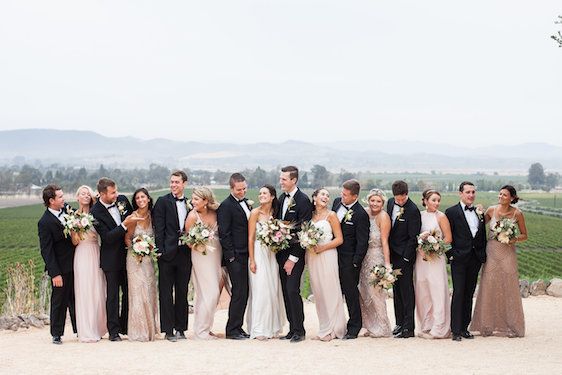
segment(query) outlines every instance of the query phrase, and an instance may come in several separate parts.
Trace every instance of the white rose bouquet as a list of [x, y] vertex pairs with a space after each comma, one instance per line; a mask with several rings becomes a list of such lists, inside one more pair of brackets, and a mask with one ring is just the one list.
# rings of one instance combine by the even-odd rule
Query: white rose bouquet
[[495, 222], [495, 223], [491, 228], [492, 233], [492, 237], [501, 243], [505, 244], [509, 244], [512, 239], [517, 237], [520, 233], [518, 225], [516, 220], [508, 218], [503, 218]]
[[209, 245], [209, 240], [214, 238], [214, 231], [209, 228], [208, 226], [201, 222], [194, 224], [187, 234], [182, 235], [180, 238], [181, 243], [188, 245], [194, 250], [201, 252], [203, 255], [207, 255], [207, 250], [214, 252], [214, 247]]

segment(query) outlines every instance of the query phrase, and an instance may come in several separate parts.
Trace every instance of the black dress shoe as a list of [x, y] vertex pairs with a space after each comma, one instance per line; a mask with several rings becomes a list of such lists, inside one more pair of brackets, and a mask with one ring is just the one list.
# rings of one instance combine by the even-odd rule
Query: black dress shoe
[[121, 336], [120, 338], [119, 334], [112, 334], [109, 336], [109, 340], [113, 342], [117, 342], [122, 341]]
[[249, 338], [240, 333], [237, 334], [227, 335], [226, 336], [227, 339], [238, 340], [245, 340]]
[[462, 333], [461, 331], [461, 336], [466, 339], [474, 339], [474, 336], [468, 331], [463, 331]]
[[459, 334], [452, 334], [452, 340], [455, 341], [462, 341], [462, 336]]
[[396, 338], [408, 338], [413, 337], [415, 336], [414, 331], [407, 329], [403, 329], [402, 331], [395, 335], [393, 336]]
[[62, 340], [60, 336], [54, 336], [52, 339], [52, 343], [57, 345], [61, 345], [62, 344]]
[[345, 334], [342, 338], [342, 340], [346, 340], [355, 339], [357, 338], [357, 335], [347, 334]]
[[396, 335], [402, 331], [402, 326], [398, 325], [396, 325], [392, 332], [393, 335]]
[[176, 335], [175, 335], [178, 341], [179, 340], [186, 340], [186, 337], [184, 331], [176, 331]]
[[242, 330], [240, 330], [240, 334], [245, 337], [248, 338], [250, 338], [250, 335], [249, 334]]
[[288, 340], [292, 339], [292, 338], [294, 335], [294, 333], [290, 332], [285, 336], [282, 336], [278, 339], [283, 340]]
[[173, 334], [165, 334], [165, 339], [171, 342], [177, 342], [177, 336]]
[[291, 343], [295, 343], [300, 342], [304, 340], [305, 340], [305, 336], [303, 334], [302, 336], [298, 334], [293, 334], [291, 339], [290, 340]]

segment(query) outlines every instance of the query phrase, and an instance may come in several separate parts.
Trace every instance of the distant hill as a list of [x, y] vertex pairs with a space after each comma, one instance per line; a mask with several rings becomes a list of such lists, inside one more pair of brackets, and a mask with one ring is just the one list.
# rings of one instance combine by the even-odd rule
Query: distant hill
[[188, 167], [192, 169], [220, 169], [229, 171], [260, 166], [266, 169], [293, 163], [306, 170], [319, 163], [332, 171], [343, 169], [351, 171], [394, 172], [427, 172], [432, 171], [464, 173], [483, 172], [497, 172], [501, 174], [525, 174], [532, 162], [541, 162], [546, 170], [562, 172], [562, 148], [545, 143], [529, 143], [513, 146], [495, 146], [470, 148], [447, 144], [372, 140], [358, 141], [346, 141], [316, 144], [296, 140], [279, 143], [255, 143], [251, 144], [184, 142], [162, 139], [143, 140], [132, 137], [107, 137], [91, 131], [72, 131], [41, 129], [0, 131], [0, 165], [40, 163], [46, 165], [56, 163], [61, 165], [95, 167], [103, 164], [107, 166], [125, 168], [143, 167], [153, 163], [174, 167]]

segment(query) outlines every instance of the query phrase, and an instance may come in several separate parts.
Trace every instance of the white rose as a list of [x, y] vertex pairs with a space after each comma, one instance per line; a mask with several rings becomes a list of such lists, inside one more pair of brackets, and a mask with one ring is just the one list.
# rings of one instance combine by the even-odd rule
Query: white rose
[[80, 222], [82, 226], [83, 227], [87, 227], [89, 224], [89, 220], [87, 219], [89, 218], [83, 217]]
[[203, 229], [201, 232], [201, 236], [205, 238], [207, 238], [208, 237], [210, 233], [207, 229]]
[[436, 244], [437, 242], [437, 241], [434, 236], [429, 236], [428, 238], [428, 242], [431, 244]]
[[133, 246], [133, 250], [138, 253], [139, 253], [143, 252], [144, 248], [143, 244], [140, 242], [135, 242]]
[[498, 235], [498, 241], [502, 243], [507, 244], [509, 243], [509, 237], [505, 232], [504, 234], [503, 232]]

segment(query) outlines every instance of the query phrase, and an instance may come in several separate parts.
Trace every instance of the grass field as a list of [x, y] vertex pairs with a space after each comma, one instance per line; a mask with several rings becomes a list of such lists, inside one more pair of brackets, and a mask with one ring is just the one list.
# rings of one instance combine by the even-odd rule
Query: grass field
[[[43, 270], [44, 264], [38, 248], [37, 222], [44, 210], [44, 206], [38, 205], [0, 209], [0, 304], [3, 303], [7, 267], [17, 262], [23, 263], [30, 259], [35, 261], [37, 281]], [[519, 266], [520, 277], [532, 280], [541, 278], [546, 279], [562, 276], [562, 219], [530, 213], [525, 213], [529, 236], [529, 240], [523, 243], [518, 244]], [[540, 194], [534, 193], [528, 195], [522, 194], [522, 198], [538, 202], [538, 206], [551, 207], [557, 207], [562, 201], [562, 197], [549, 194]], [[479, 192], [476, 200], [486, 207], [497, 202], [497, 193]], [[441, 209], [445, 208], [458, 202], [457, 194], [443, 194]], [[219, 201], [223, 200], [230, 192], [226, 189], [216, 189], [214, 191]], [[253, 189], [249, 191], [248, 197], [257, 202], [257, 190]], [[410, 198], [419, 205], [421, 194], [413, 193]], [[305, 279], [303, 294], [309, 295], [309, 284]], [[162, 191], [154, 194], [154, 198], [167, 192]], [[333, 199], [339, 193], [335, 190], [331, 192]], [[363, 192], [361, 196], [367, 194]]]

